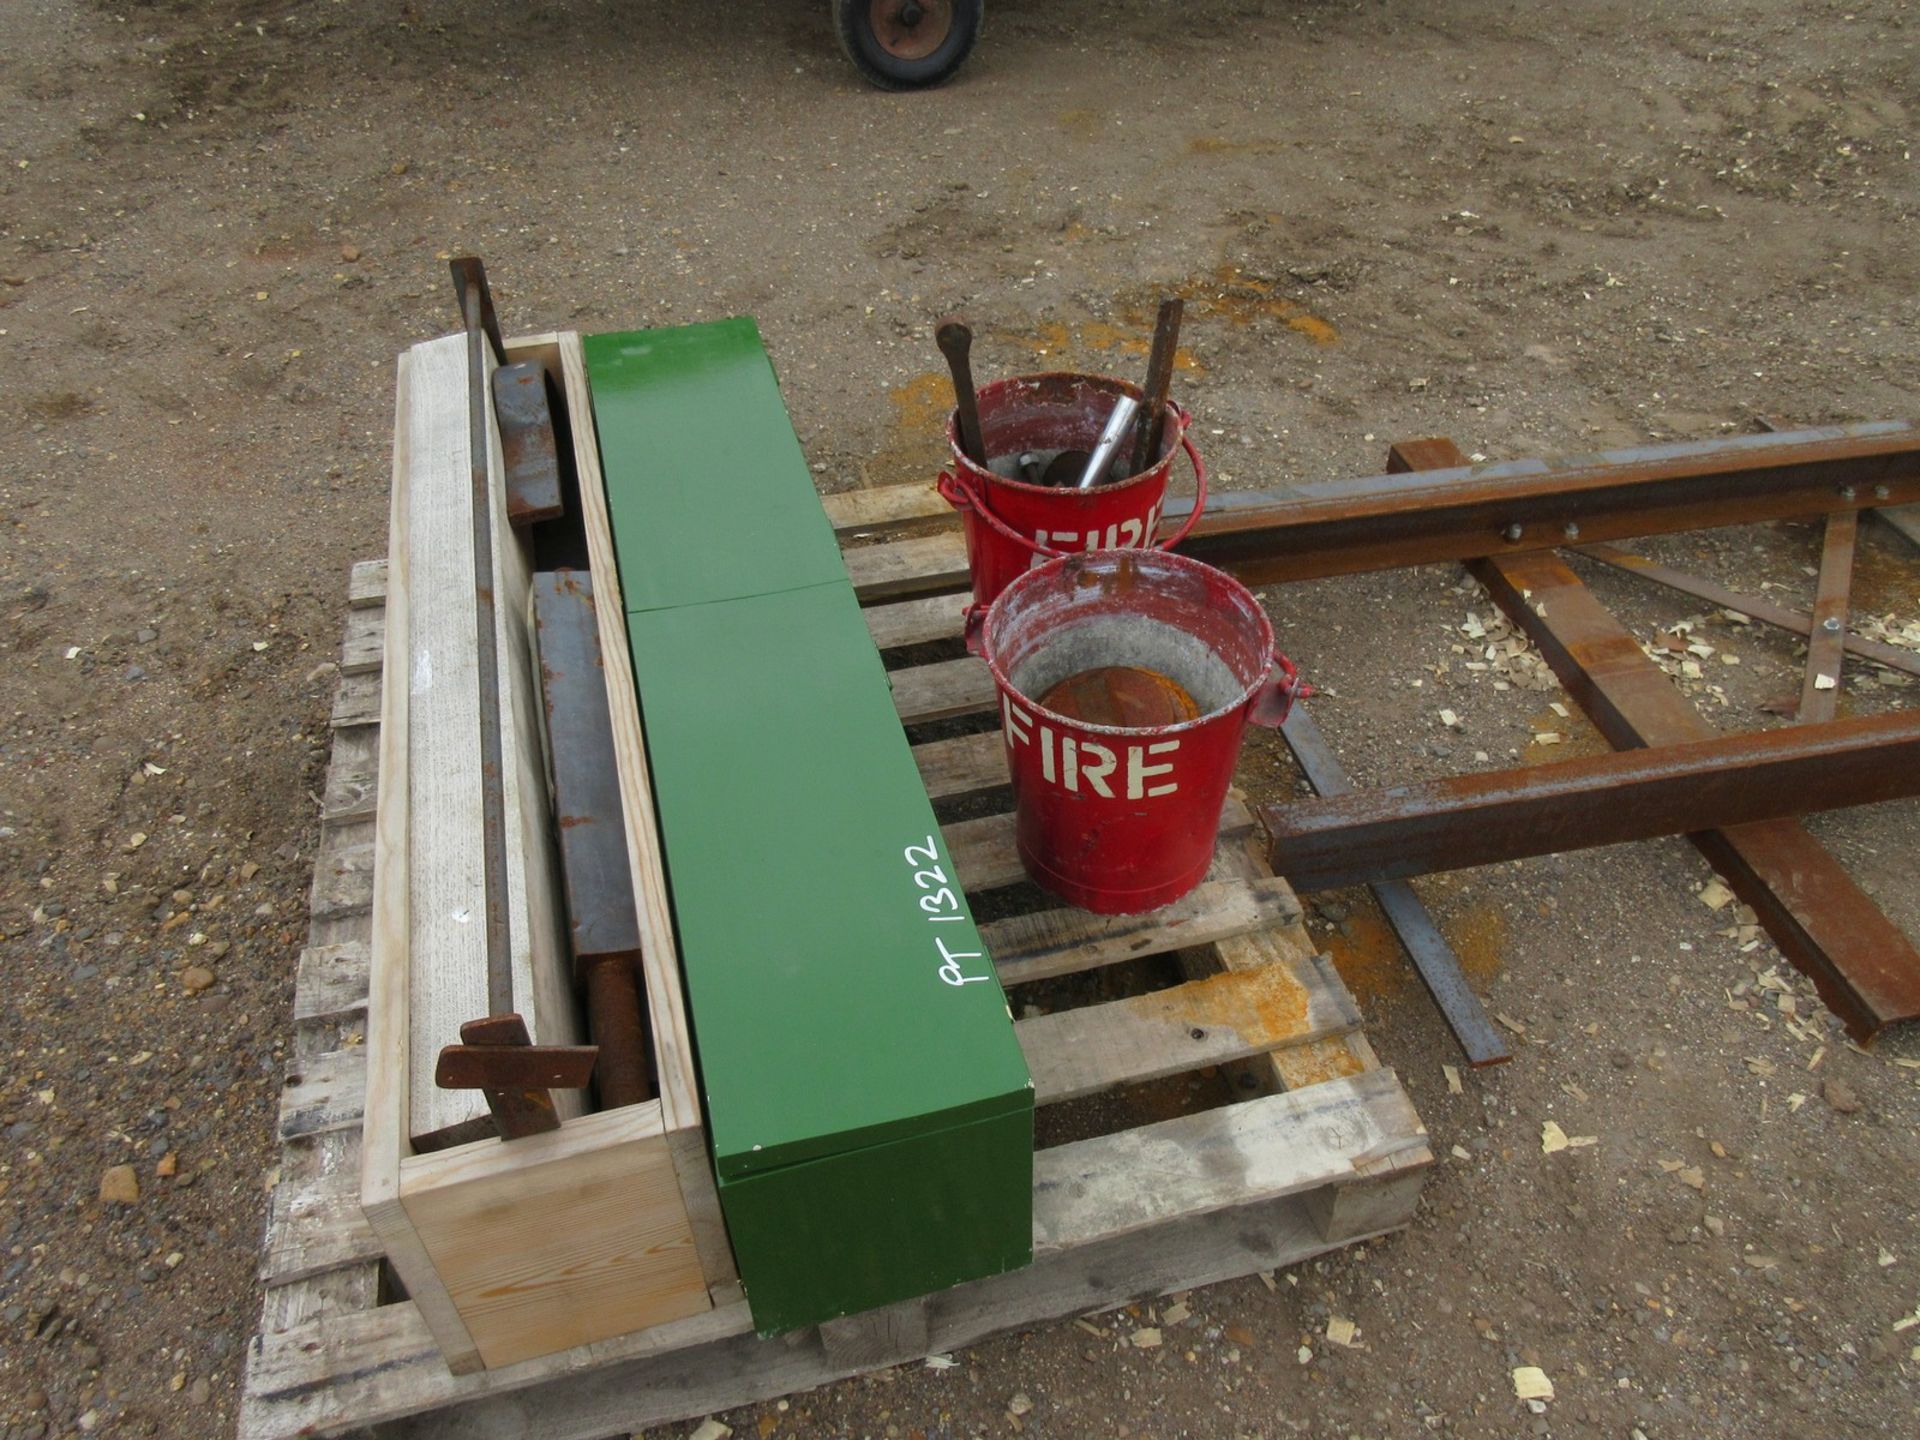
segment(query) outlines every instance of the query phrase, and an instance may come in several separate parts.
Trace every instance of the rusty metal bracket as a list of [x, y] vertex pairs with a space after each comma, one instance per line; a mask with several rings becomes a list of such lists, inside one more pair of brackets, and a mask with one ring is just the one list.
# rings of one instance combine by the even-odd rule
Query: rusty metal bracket
[[561, 1125], [550, 1093], [553, 1088], [584, 1088], [591, 1080], [598, 1052], [594, 1046], [533, 1047], [524, 1020], [517, 1012], [491, 1016], [461, 1025], [461, 1044], [443, 1047], [436, 1063], [435, 1084], [444, 1089], [481, 1089], [504, 1141], [557, 1130]]

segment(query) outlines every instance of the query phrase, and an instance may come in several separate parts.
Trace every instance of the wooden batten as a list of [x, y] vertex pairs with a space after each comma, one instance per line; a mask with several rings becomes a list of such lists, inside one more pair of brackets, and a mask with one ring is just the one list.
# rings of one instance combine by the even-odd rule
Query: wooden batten
[[[644, 968], [660, 1098], [589, 1116], [580, 1092], [555, 1092], [561, 1130], [507, 1144], [497, 1139], [479, 1093], [439, 1091], [430, 1078], [439, 1048], [488, 1008], [480, 916], [477, 683], [474, 667], [465, 336], [418, 344], [399, 358], [390, 558], [386, 579], [360, 1207], [453, 1375], [493, 1369], [679, 1319], [738, 1298], [738, 1286], [710, 1178], [689, 1037], [624, 636], [611, 646], [603, 626], [633, 878], [647, 954]], [[579, 1034], [549, 811], [531, 612], [529, 548], [508, 525], [498, 484], [494, 524], [512, 949], [516, 1001], [539, 1043], [575, 1043]], [[596, 589], [605, 588], [599, 613], [619, 615], [617, 582], [600, 499], [597, 451], [577, 336], [543, 334], [511, 343], [510, 358], [536, 360], [578, 382], [567, 394], [591, 540], [597, 510]], [[490, 464], [501, 467], [496, 432]]]
[[[433, 1083], [434, 1062], [441, 1047], [458, 1042], [459, 1025], [489, 1013], [483, 901], [484, 833], [482, 826], [473, 567], [467, 339], [455, 334], [412, 347], [407, 409], [408, 438], [406, 579], [409, 602], [403, 665], [388, 668], [389, 684], [405, 683], [410, 711], [407, 754], [409, 881], [407, 956], [412, 995], [408, 1076], [410, 1140], [419, 1151], [491, 1135], [492, 1120], [478, 1091], [443, 1091]], [[488, 405], [489, 465], [492, 474], [495, 617], [499, 658], [509, 946], [515, 1006], [538, 1044], [575, 1044], [579, 1036], [549, 829], [529, 618], [531, 566], [526, 544], [507, 522], [498, 436]], [[583, 1113], [580, 1093], [555, 1092], [561, 1117]]]
[[670, 900], [660, 847], [651, 778], [624, 620], [625, 611], [607, 509], [583, 351], [578, 334], [568, 332], [550, 338], [558, 346], [566, 405], [573, 421], [573, 437], [590, 568], [594, 576], [596, 612], [642, 950], [641, 967], [653, 1037], [665, 1131], [705, 1273], [717, 1305], [738, 1296], [737, 1274], [721, 1214], [704, 1132]]

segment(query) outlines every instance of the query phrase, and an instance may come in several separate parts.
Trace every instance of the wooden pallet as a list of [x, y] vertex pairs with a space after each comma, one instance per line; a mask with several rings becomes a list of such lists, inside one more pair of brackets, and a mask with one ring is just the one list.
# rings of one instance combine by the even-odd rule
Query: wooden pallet
[[[935, 803], [969, 812], [944, 831], [995, 956], [1008, 987], [1080, 975], [1013, 994], [1019, 1036], [1035, 1080], [1043, 1137], [1066, 1115], [1075, 1130], [1121, 1125], [1041, 1149], [1035, 1156], [1034, 1263], [1026, 1269], [775, 1340], [757, 1339], [744, 1303], [545, 1358], [458, 1376], [449, 1372], [415, 1304], [394, 1295], [377, 1240], [359, 1213], [360, 1137], [384, 562], [355, 568], [308, 944], [296, 980], [294, 1053], [280, 1115], [282, 1159], [266, 1235], [262, 1324], [248, 1351], [239, 1436], [251, 1440], [374, 1429], [391, 1435], [597, 1437], [779, 1396], [1040, 1322], [1286, 1265], [1409, 1222], [1431, 1158], [1422, 1124], [1396, 1077], [1376, 1061], [1347, 988], [1308, 941], [1292, 891], [1264, 867], [1250, 811], [1230, 800], [1213, 871], [1193, 895], [1151, 916], [1108, 920], [1045, 904], [1021, 882], [997, 731], [961, 732], [916, 747]], [[911, 535], [938, 519], [921, 487], [827, 502], [848, 543], [879, 534], [882, 542], [848, 550], [866, 599], [952, 589], [955, 534]], [[977, 660], [940, 658], [895, 670], [895, 698], [908, 725], [980, 715], [990, 725], [993, 693]], [[876, 604], [867, 612], [882, 650], [956, 639], [961, 605], [952, 593]], [[1213, 1108], [1144, 1119], [1136, 1098], [1210, 1088]]]

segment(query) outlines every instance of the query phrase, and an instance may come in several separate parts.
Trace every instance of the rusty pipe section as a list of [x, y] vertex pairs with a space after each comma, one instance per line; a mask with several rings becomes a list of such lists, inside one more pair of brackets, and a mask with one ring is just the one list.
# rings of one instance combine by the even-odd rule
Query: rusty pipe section
[[1272, 867], [1299, 890], [1323, 889], [1730, 826], [1920, 794], [1920, 710], [1625, 751], [1488, 774], [1470, 775], [1267, 806], [1261, 813], [1269, 832]]
[[640, 991], [637, 952], [582, 957], [578, 965], [583, 978], [592, 1039], [599, 1052], [594, 1077], [601, 1109], [611, 1109], [642, 1102], [653, 1097], [652, 1068], [645, 1013]]

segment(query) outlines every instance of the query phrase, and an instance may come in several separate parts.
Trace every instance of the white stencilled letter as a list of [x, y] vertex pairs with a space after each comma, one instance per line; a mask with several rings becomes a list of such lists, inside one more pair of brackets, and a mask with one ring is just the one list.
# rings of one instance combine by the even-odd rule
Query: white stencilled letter
[[1137, 518], [1130, 518], [1120, 524], [1122, 543], [1119, 548], [1138, 548], [1141, 542], [1142, 531], [1142, 521]]
[[1077, 793], [1079, 788], [1078, 743], [1074, 737], [1062, 734], [1061, 743], [1063, 779], [1064, 788], [1071, 793]]
[[1050, 726], [1044, 724], [1040, 726], [1041, 740], [1043, 780], [1054, 783], [1056, 776], [1053, 742], [1054, 734]]
[[1084, 741], [1079, 745], [1083, 757], [1080, 773], [1091, 789], [1103, 798], [1113, 798], [1113, 793], [1106, 781], [1106, 777], [1112, 774], [1116, 765], [1116, 756], [1110, 748], [1092, 741]]
[[1171, 754], [1181, 747], [1178, 739], [1153, 743], [1147, 746], [1129, 746], [1127, 760], [1127, 794], [1130, 799], [1161, 796], [1177, 792], [1177, 783], [1149, 786], [1145, 782], [1154, 777], [1171, 773], [1175, 767], [1170, 763], [1148, 764], [1144, 761], [1147, 755]]
[[1004, 736], [1010, 749], [1016, 744], [1030, 744], [1030, 717], [1013, 704], [1010, 698], [1003, 693], [1002, 698]]

